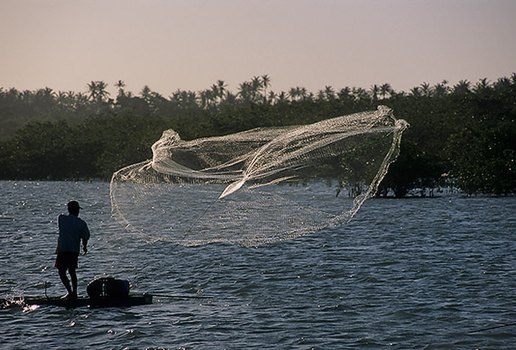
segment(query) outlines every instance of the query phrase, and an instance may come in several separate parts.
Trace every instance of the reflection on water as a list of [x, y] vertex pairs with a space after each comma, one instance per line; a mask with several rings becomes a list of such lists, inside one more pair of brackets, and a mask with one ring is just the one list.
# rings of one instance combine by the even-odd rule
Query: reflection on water
[[510, 349], [516, 340], [514, 325], [478, 332], [473, 331], [516, 321], [515, 198], [471, 198], [451, 197], [403, 200], [369, 200], [349, 224], [280, 243], [254, 248], [220, 244], [185, 247], [166, 240], [145, 240], [128, 233], [111, 218], [107, 183], [42, 182], [0, 182], [0, 293], [2, 298], [11, 295], [44, 295], [45, 280], [52, 282], [47, 291], [51, 296], [65, 293], [53, 265], [55, 244], [57, 240], [56, 217], [65, 210], [68, 199], [77, 199], [84, 209], [81, 214], [92, 230], [91, 248], [88, 255], [79, 257], [79, 288], [84, 294], [88, 281], [103, 274], [129, 279], [133, 290], [167, 294], [205, 293], [214, 299], [180, 299], [157, 298], [154, 305], [117, 309], [86, 309], [66, 310], [54, 307], [42, 307], [23, 310], [18, 308], [0, 309], [0, 342], [3, 348], [144, 348], [149, 347], [218, 349], [225, 348], [378, 348], [386, 346], [397, 348], [437, 348], [441, 349], [474, 348]]

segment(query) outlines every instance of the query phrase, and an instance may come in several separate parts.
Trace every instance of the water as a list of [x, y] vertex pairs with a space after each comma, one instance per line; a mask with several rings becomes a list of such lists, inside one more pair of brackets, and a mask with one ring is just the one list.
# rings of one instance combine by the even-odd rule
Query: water
[[178, 299], [156, 298], [153, 305], [125, 308], [68, 310], [54, 307], [0, 309], [0, 349], [125, 349], [165, 348], [208, 349], [357, 349], [511, 349], [516, 342], [516, 325], [482, 331], [488, 327], [516, 322], [516, 198], [478, 198], [446, 197], [430, 199], [368, 200], [349, 225], [277, 244], [254, 248], [217, 244], [186, 248], [166, 241], [145, 242], [127, 233], [111, 219], [108, 183], [40, 182], [0, 182], [0, 298], [15, 295], [44, 295], [44, 281], [52, 282], [47, 292], [51, 295], [65, 294], [53, 265], [56, 240], [56, 218], [70, 198], [79, 200], [83, 209], [81, 215], [89, 224], [92, 234], [89, 254], [79, 260], [79, 291], [84, 294], [88, 281], [105, 274], [131, 280], [133, 291], [173, 294], [209, 294], [213, 299]]

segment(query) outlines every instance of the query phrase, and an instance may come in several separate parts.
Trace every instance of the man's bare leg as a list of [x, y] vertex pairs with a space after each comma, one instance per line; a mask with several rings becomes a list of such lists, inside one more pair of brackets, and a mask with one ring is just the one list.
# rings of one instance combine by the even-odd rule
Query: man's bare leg
[[72, 294], [71, 294], [73, 298], [77, 298], [77, 286], [78, 284], [76, 271], [74, 268], [70, 268], [69, 271], [71, 279], [72, 285]]
[[68, 295], [72, 295], [73, 294], [72, 289], [70, 285], [70, 282], [68, 278], [66, 273], [66, 269], [60, 269], [58, 270], [60, 278], [68, 293]]

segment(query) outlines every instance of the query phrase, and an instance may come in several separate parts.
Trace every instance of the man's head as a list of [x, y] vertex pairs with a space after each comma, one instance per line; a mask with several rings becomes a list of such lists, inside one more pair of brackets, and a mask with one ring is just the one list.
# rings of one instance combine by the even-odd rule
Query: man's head
[[69, 201], [67, 205], [68, 211], [71, 215], [78, 216], [80, 209], [82, 209], [77, 201]]

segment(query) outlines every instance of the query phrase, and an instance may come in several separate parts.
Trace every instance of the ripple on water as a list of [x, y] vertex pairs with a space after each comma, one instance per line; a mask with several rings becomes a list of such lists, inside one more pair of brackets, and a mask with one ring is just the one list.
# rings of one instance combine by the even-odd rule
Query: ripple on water
[[478, 348], [509, 349], [516, 343], [514, 326], [470, 333], [490, 326], [513, 322], [516, 318], [515, 239], [516, 198], [443, 198], [412, 200], [370, 200], [347, 226], [331, 229], [298, 239], [258, 248], [247, 248], [218, 244], [188, 248], [168, 242], [144, 242], [111, 222], [107, 183], [22, 183], [0, 182], [0, 247], [0, 291], [2, 296], [42, 294], [47, 280], [52, 282], [47, 291], [51, 296], [65, 293], [53, 266], [55, 243], [55, 218], [69, 198], [77, 198], [86, 208], [81, 214], [90, 225], [92, 236], [89, 255], [80, 257], [79, 287], [83, 294], [89, 280], [103, 274], [131, 279], [133, 290], [166, 294], [211, 295], [211, 300], [155, 298], [155, 304], [132, 308], [66, 310], [44, 306], [23, 312], [22, 308], [0, 309], [0, 343], [7, 348], [37, 349], [42, 348], [194, 348], [209, 349], [232, 348], [380, 348], [384, 347], [441, 349]]

